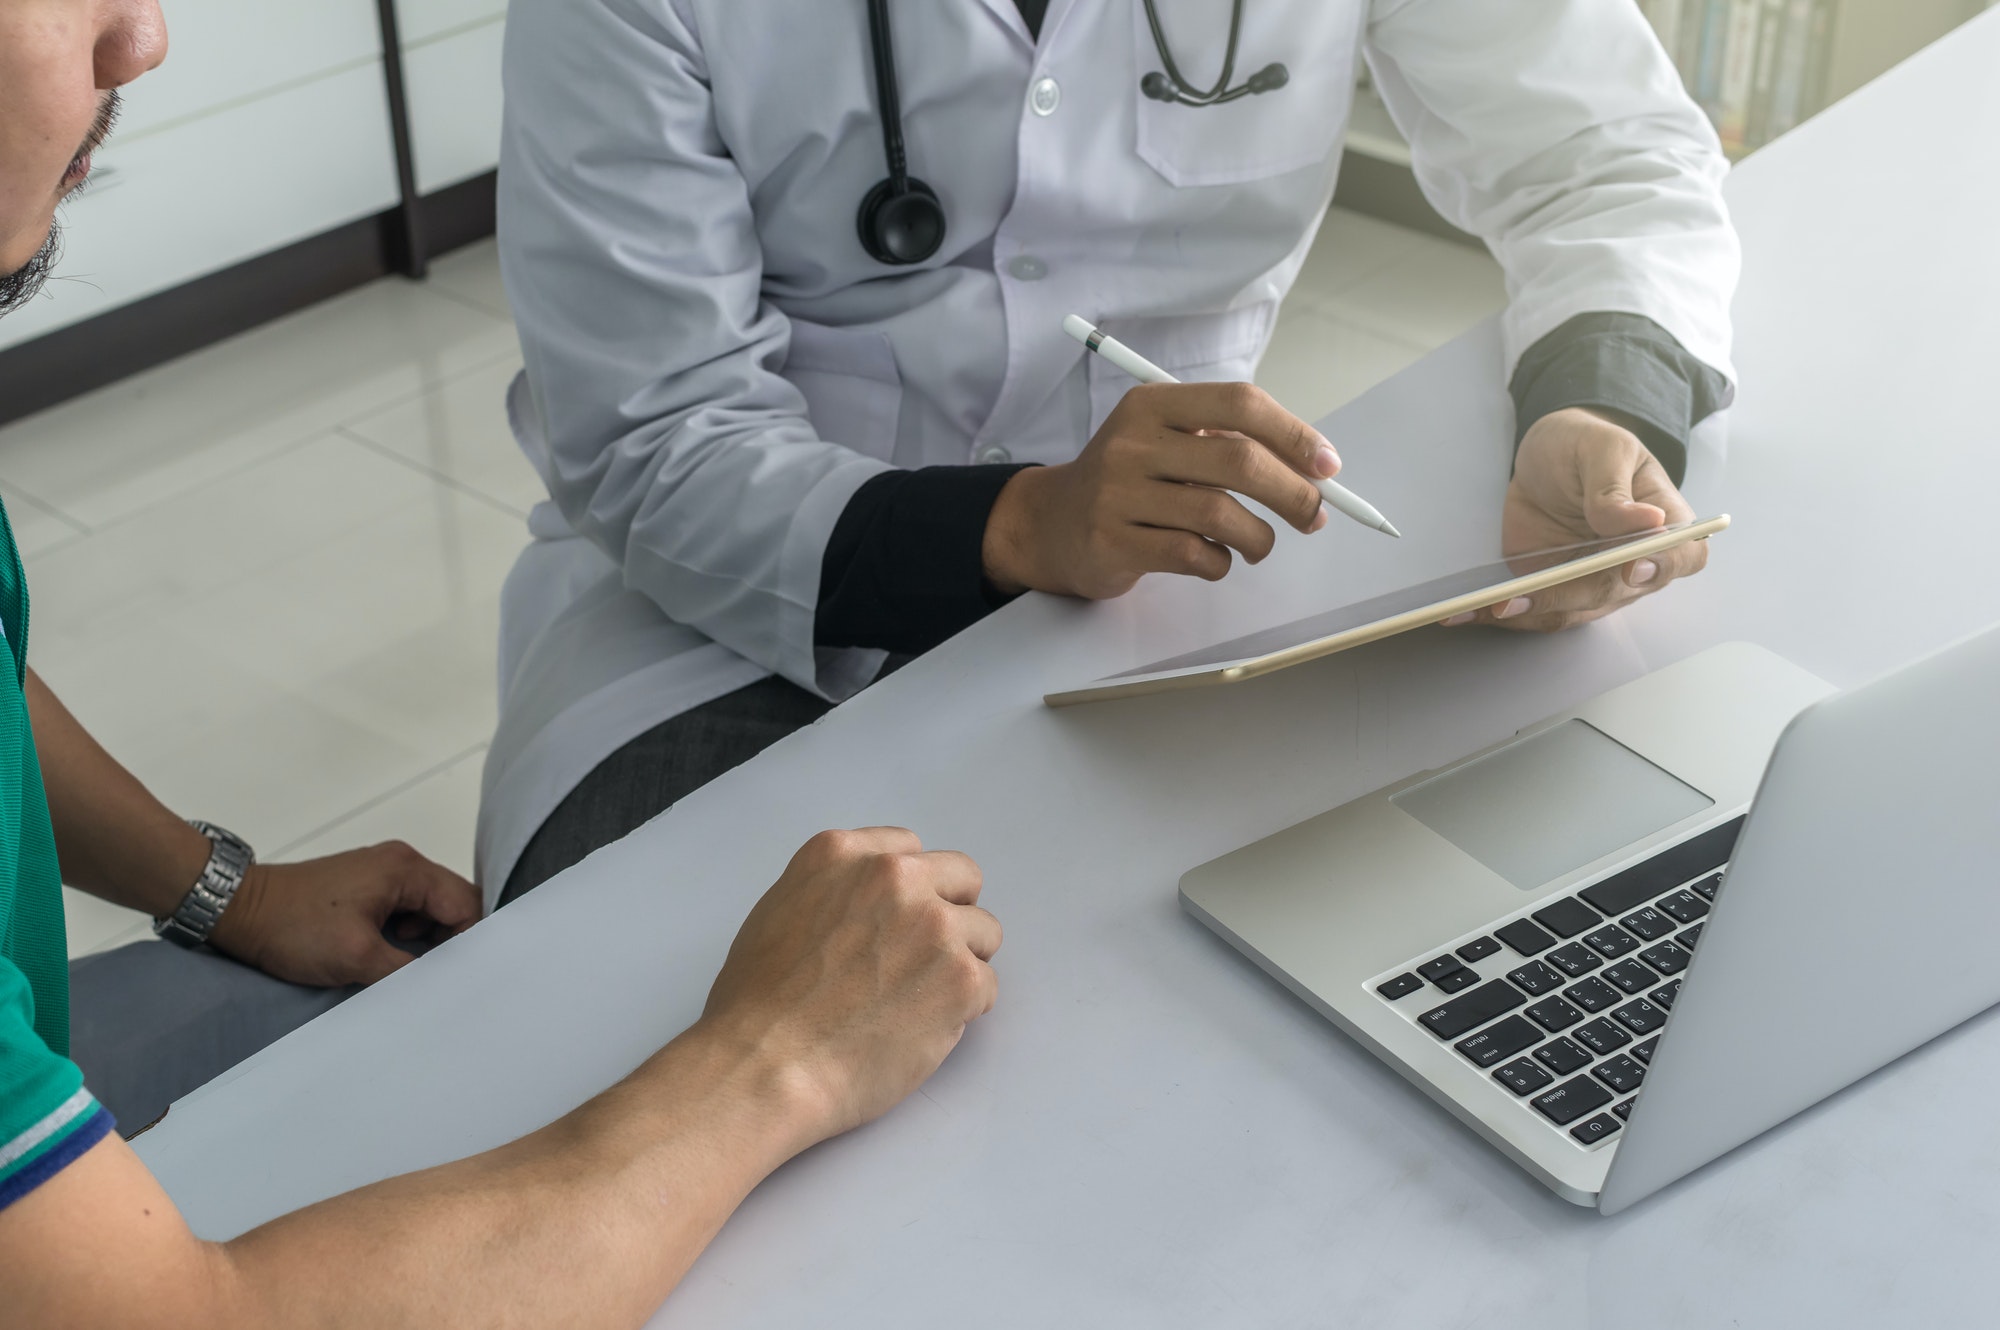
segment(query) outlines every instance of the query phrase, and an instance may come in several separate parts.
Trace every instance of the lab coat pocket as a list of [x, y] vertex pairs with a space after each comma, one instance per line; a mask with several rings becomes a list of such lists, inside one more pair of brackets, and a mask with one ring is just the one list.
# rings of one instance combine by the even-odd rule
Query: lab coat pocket
[[[1249, 381], [1271, 331], [1278, 306], [1265, 302], [1219, 313], [1149, 318], [1106, 318], [1098, 325], [1107, 335], [1122, 342], [1184, 382]], [[1090, 435], [1094, 435], [1136, 380], [1099, 355], [1087, 357], [1091, 406]]]
[[890, 336], [878, 329], [836, 327], [792, 319], [790, 351], [782, 374], [804, 395], [809, 420], [819, 437], [881, 460], [890, 460], [895, 450], [903, 391]]
[[[1325, 162], [1335, 149], [1349, 113], [1356, 76], [1357, 42], [1366, 6], [1349, 0], [1267, 0], [1245, 5], [1232, 88], [1274, 62], [1283, 62], [1289, 79], [1282, 88], [1215, 105], [1191, 106], [1147, 98], [1134, 83], [1138, 154], [1174, 187], [1238, 184], [1277, 176]], [[1155, 0], [1162, 28], [1177, 66], [1190, 83], [1205, 90], [1215, 82], [1229, 38], [1229, 7], [1204, 0]], [[1140, 74], [1163, 69], [1142, 0], [1130, 0]]]

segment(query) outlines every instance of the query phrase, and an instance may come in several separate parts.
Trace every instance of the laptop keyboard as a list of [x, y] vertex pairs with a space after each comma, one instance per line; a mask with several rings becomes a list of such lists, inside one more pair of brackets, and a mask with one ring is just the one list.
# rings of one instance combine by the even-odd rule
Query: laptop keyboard
[[1511, 1098], [1586, 1149], [1616, 1137], [1628, 1115], [1679, 987], [1745, 818], [1739, 816], [1569, 895], [1547, 901], [1485, 933], [1424, 955], [1402, 972], [1373, 982], [1377, 995], [1488, 1074]]

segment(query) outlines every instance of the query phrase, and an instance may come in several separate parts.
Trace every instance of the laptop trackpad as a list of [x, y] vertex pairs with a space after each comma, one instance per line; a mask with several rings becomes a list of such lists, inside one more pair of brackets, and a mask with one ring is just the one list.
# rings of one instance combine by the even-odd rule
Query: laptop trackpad
[[1712, 799], [1582, 720], [1572, 719], [1457, 767], [1391, 797], [1393, 804], [1520, 889], [1533, 889], [1714, 805]]

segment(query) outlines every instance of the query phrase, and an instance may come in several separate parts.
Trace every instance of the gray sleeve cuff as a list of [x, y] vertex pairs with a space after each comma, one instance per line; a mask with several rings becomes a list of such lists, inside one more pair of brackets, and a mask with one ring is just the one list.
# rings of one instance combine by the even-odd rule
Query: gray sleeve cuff
[[1735, 389], [1723, 375], [1695, 357], [1659, 324], [1639, 314], [1588, 313], [1569, 320], [1534, 344], [1522, 357], [1510, 385], [1517, 412], [1516, 445], [1534, 423], [1554, 411], [1570, 407], [1587, 407], [1620, 412], [1678, 487], [1684, 480], [1688, 440], [1696, 423], [1729, 404]]

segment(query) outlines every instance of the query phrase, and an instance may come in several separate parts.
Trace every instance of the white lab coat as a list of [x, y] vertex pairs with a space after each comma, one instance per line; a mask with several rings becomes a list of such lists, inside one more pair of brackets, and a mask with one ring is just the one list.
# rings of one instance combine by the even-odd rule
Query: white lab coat
[[[595, 764], [656, 723], [772, 672], [836, 701], [873, 678], [882, 653], [814, 647], [821, 553], [855, 488], [887, 467], [1073, 458], [1129, 384], [1060, 331], [1062, 316], [1077, 311], [1186, 379], [1249, 379], [1332, 194], [1358, 63], [1364, 57], [1413, 151], [1419, 182], [1444, 215], [1490, 242], [1513, 296], [1503, 324], [1508, 361], [1573, 315], [1598, 310], [1646, 314], [1726, 375], [1737, 248], [1718, 189], [1726, 167], [1715, 139], [1631, 0], [1247, 0], [1237, 76], [1282, 59], [1291, 78], [1284, 90], [1199, 110], [1143, 98], [1140, 77], [1159, 66], [1140, 0], [1053, 0], [1037, 45], [1011, 0], [891, 3], [911, 168], [941, 195], [950, 223], [943, 251], [917, 269], [889, 269], [868, 258], [855, 235], [857, 203], [885, 173], [864, 5], [776, 0], [512, 0], [505, 63], [507, 107], [500, 190], [500, 253], [527, 365], [508, 402], [516, 436], [550, 489], [505, 592], [501, 648], [502, 715], [486, 772], [478, 837], [480, 875], [491, 900], [541, 821]], [[1227, 33], [1228, 0], [1158, 0], [1180, 66], [1197, 85], [1213, 80]]]

